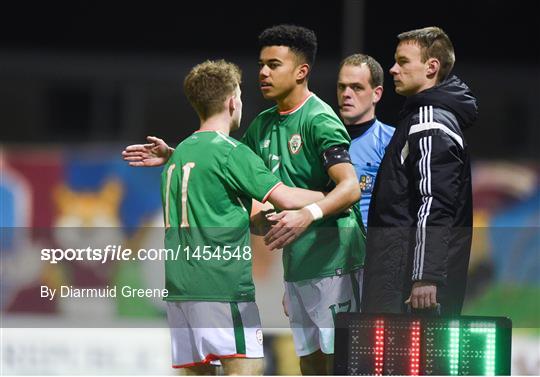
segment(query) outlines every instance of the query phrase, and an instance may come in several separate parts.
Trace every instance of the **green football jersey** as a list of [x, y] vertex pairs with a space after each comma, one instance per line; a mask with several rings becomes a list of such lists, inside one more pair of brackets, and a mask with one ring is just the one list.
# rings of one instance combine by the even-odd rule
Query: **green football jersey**
[[[324, 151], [333, 146], [343, 145], [348, 148], [350, 140], [345, 128], [330, 106], [312, 93], [299, 107], [281, 114], [275, 106], [259, 114], [252, 123], [244, 135], [242, 141], [261, 157], [269, 169], [287, 185], [291, 186], [320, 191], [329, 191], [335, 186], [324, 167], [322, 157]], [[313, 224], [294, 242], [283, 250], [283, 267], [286, 281], [296, 281], [344, 274], [362, 267], [365, 254], [365, 234], [361, 222], [359, 209], [355, 205], [351, 210], [336, 216], [331, 216]]]
[[249, 224], [252, 198], [264, 202], [273, 188], [280, 184], [280, 180], [267, 169], [262, 160], [245, 145], [218, 131], [201, 131], [193, 134], [180, 143], [165, 166], [162, 175], [161, 186], [165, 225], [165, 249], [170, 250], [173, 257], [165, 261], [165, 286], [168, 291], [167, 300], [236, 301], [254, 301], [255, 291], [252, 279], [252, 268]]

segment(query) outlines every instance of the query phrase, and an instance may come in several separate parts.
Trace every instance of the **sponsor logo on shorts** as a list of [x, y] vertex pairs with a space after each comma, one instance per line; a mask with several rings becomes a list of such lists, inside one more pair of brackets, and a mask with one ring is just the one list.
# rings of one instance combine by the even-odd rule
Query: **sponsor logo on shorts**
[[256, 338], [259, 344], [262, 345], [263, 343], [263, 334], [261, 329], [257, 329], [256, 334]]

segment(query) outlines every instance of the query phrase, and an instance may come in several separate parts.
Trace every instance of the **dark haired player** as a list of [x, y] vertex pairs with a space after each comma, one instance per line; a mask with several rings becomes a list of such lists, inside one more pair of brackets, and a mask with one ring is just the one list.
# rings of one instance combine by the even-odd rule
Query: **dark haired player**
[[[350, 139], [345, 128], [332, 108], [308, 89], [308, 78], [314, 63], [317, 46], [315, 33], [303, 27], [291, 25], [279, 25], [264, 30], [259, 37], [260, 52], [259, 61], [259, 79], [261, 91], [265, 98], [276, 102], [276, 106], [258, 114], [241, 140], [263, 159], [267, 167], [287, 185], [329, 193], [325, 198], [309, 206], [313, 219], [307, 218], [306, 212], [294, 212], [284, 211], [270, 218], [278, 222], [265, 238], [271, 249], [284, 247], [283, 256], [285, 287], [285, 301], [293, 334], [296, 351], [301, 360], [302, 374], [324, 374], [331, 371], [334, 348], [334, 321], [336, 313], [342, 311], [356, 311], [360, 310], [361, 275], [364, 257], [364, 234], [358, 209], [355, 205], [360, 195], [358, 181], [348, 153]], [[313, 224], [306, 228], [314, 218]]]

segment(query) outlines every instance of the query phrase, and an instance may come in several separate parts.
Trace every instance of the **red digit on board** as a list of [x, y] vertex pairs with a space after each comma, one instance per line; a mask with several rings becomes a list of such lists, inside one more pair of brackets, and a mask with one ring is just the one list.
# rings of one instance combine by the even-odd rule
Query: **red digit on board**
[[375, 320], [375, 366], [374, 375], [383, 375], [384, 355], [384, 320]]
[[420, 331], [421, 327], [420, 325], [420, 321], [414, 320], [411, 324], [411, 328], [410, 330], [411, 334], [410, 357], [410, 368], [409, 375], [414, 376], [419, 376], [419, 368], [420, 346]]

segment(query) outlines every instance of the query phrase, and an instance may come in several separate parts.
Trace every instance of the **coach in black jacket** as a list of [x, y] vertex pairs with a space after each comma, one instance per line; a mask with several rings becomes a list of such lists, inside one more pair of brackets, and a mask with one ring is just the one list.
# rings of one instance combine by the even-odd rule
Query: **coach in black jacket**
[[442, 314], [460, 314], [464, 297], [472, 234], [472, 198], [470, 160], [467, 144], [463, 136], [463, 130], [471, 126], [477, 116], [476, 101], [468, 87], [455, 76], [448, 76], [454, 65], [454, 49], [447, 35], [439, 28], [429, 27], [400, 34], [395, 56], [396, 62], [390, 71], [394, 78], [396, 92], [407, 97], [396, 132], [387, 148], [377, 176], [369, 211], [366, 261], [363, 291], [363, 311], [368, 312], [404, 313], [409, 303], [415, 309], [433, 308], [439, 302]]

